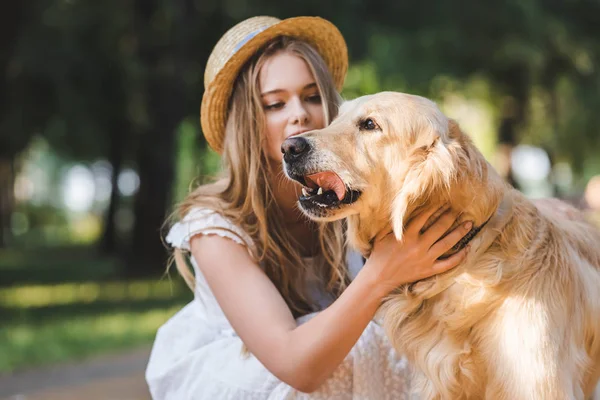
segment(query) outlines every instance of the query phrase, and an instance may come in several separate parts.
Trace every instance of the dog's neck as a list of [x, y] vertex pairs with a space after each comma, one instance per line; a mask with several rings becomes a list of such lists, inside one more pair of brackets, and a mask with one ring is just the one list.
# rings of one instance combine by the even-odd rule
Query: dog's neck
[[[490, 168], [486, 170], [483, 179], [476, 182], [462, 182], [455, 187], [454, 196], [450, 198], [438, 196], [440, 203], [447, 202], [451, 205], [452, 209], [461, 213], [458, 223], [469, 221], [474, 222], [474, 227], [459, 243], [442, 257], [447, 257], [459, 251], [476, 238], [480, 236], [480, 232], [489, 225], [498, 209], [502, 208], [501, 203], [505, 200], [503, 196], [509, 188], [498, 174]], [[358, 215], [353, 215], [348, 218], [348, 238], [350, 245], [358, 250], [366, 257], [370, 256], [375, 240], [393, 231], [390, 213], [381, 211], [391, 209], [390, 204], [381, 203], [376, 206], [366, 208]], [[420, 207], [410, 206], [407, 214], [411, 216], [416, 215], [426, 208], [433, 206], [435, 204], [421, 204]], [[487, 193], [483, 197], [482, 193]]]
[[[495, 210], [490, 214], [488, 219], [481, 224], [472, 228], [457, 244], [440, 257], [442, 259], [447, 258], [460, 251], [476, 238], [476, 237], [485, 227], [489, 225], [493, 232], [498, 233], [501, 228], [507, 223], [509, 217], [512, 213], [511, 201], [508, 196], [504, 196], [501, 202]], [[360, 239], [350, 237], [350, 242], [362, 252], [363, 256], [368, 257], [372, 249], [373, 244], [376, 239], [391, 232], [392, 230], [391, 224], [387, 223], [384, 228], [378, 230], [374, 229], [369, 233], [368, 247], [361, 248], [356, 244], [361, 242]], [[349, 232], [359, 232], [355, 229], [350, 229]], [[353, 222], [360, 224], [360, 219]], [[486, 248], [490, 246], [492, 240], [489, 242]], [[486, 239], [491, 239], [487, 234]]]
[[372, 250], [375, 240], [386, 235], [392, 231], [389, 215], [384, 214], [385, 219], [379, 219], [375, 218], [375, 214], [365, 213], [362, 215], [353, 215], [347, 218], [348, 228], [348, 241], [351, 247], [357, 250], [366, 258], [368, 258]]
[[444, 273], [445, 279], [426, 279], [409, 285], [410, 290], [413, 294], [418, 296], [423, 299], [432, 298], [445, 290], [449, 287], [454, 284], [456, 276], [469, 269], [472, 264], [495, 242], [502, 231], [510, 221], [513, 215], [513, 195], [508, 190], [504, 195], [499, 204], [485, 224], [480, 230], [478, 235], [472, 239], [472, 249], [467, 253], [466, 258], [462, 261], [460, 265]]
[[457, 253], [466, 247], [475, 237], [488, 223], [492, 219], [494, 214], [482, 224], [478, 226], [474, 226], [460, 241], [449, 250], [440, 257], [440, 259], [444, 259], [449, 257]]
[[466, 257], [459, 266], [443, 273], [444, 279], [432, 278], [426, 279], [405, 285], [397, 289], [400, 292], [407, 289], [413, 296], [417, 296], [422, 300], [434, 297], [448, 288], [455, 283], [455, 278], [470, 267], [497, 239], [499, 235], [505, 227], [510, 222], [513, 215], [513, 195], [508, 191], [503, 197], [498, 206], [494, 211], [491, 216], [471, 240], [472, 249], [467, 253]]
[[514, 209], [512, 189], [508, 189], [505, 193], [499, 205], [492, 215], [485, 227], [473, 242], [474, 251], [467, 256], [469, 261], [476, 259], [481, 254], [487, 250], [506, 226], [512, 218]]

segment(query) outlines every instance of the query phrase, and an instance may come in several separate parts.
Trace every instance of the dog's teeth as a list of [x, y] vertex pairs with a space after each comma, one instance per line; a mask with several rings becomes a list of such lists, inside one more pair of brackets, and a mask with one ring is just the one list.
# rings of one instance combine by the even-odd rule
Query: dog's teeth
[[309, 195], [309, 194], [306, 188], [304, 187], [302, 187], [302, 194], [306, 197], [310, 196]]
[[317, 195], [321, 195], [323, 192], [322, 187], [319, 187], [317, 194]]

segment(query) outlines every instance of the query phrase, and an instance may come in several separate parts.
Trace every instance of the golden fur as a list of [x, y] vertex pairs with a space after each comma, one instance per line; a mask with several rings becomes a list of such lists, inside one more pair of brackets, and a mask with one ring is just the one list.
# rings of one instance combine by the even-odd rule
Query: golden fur
[[[308, 216], [320, 220], [334, 220], [347, 217], [350, 243], [368, 257], [375, 237], [391, 229], [400, 240], [406, 222], [425, 208], [445, 203], [462, 212], [461, 221], [471, 220], [477, 227], [489, 221], [472, 241], [467, 258], [456, 268], [438, 276], [398, 288], [386, 301], [380, 311], [390, 338], [396, 349], [406, 354], [415, 369], [414, 389], [422, 399], [584, 399], [592, 394], [600, 373], [600, 233], [584, 220], [569, 220], [551, 211], [541, 211], [519, 192], [506, 185], [456, 123], [443, 115], [433, 102], [420, 97], [397, 93], [385, 92], [344, 103], [337, 119], [327, 128], [302, 135], [310, 144], [311, 152], [305, 161], [305, 170], [336, 172], [348, 188], [362, 192], [357, 202], [328, 209], [307, 211]], [[364, 129], [366, 119], [372, 119], [377, 129]]]

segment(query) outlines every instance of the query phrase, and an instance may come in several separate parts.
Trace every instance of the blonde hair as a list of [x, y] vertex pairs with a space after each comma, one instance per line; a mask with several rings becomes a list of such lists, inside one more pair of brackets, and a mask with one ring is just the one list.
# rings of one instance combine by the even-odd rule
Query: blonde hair
[[[327, 223], [309, 222], [318, 230], [319, 248], [314, 263], [306, 263], [299, 252], [299, 245], [284, 227], [282, 211], [274, 204], [274, 196], [267, 177], [272, 174], [264, 147], [264, 114], [258, 81], [260, 69], [268, 58], [280, 52], [287, 52], [303, 59], [313, 74], [321, 96], [326, 125], [336, 116], [341, 99], [324, 61], [314, 48], [305, 42], [287, 37], [279, 37], [270, 42], [247, 63], [238, 76], [231, 97], [224, 141], [223, 161], [225, 177], [211, 184], [201, 186], [194, 190], [178, 207], [178, 215], [180, 219], [195, 207], [209, 208], [216, 211], [244, 230], [254, 242], [248, 245], [251, 254], [277, 288], [295, 317], [314, 311], [315, 307], [306, 287], [307, 278], [314, 275], [323, 282], [326, 290], [335, 297], [339, 296], [349, 283], [345, 260], [345, 228], [342, 221]], [[181, 250], [175, 249], [174, 256], [177, 269], [193, 290], [194, 279]]]

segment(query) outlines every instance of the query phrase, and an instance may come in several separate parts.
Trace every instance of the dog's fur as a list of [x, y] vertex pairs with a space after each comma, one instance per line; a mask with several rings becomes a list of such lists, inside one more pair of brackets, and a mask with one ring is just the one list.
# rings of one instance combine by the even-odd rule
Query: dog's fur
[[[443, 115], [433, 102], [423, 98], [399, 93], [384, 92], [345, 103], [333, 123], [326, 128], [301, 135], [310, 145], [310, 153], [300, 161], [286, 164], [286, 170], [305, 174], [322, 171], [334, 171], [348, 187], [362, 192], [358, 201], [348, 205], [306, 211], [309, 217], [326, 221], [347, 217], [350, 243], [368, 257], [375, 237], [391, 230], [401, 241], [405, 224], [423, 209], [445, 203], [462, 212], [461, 221], [473, 221], [475, 226], [485, 225], [472, 241], [467, 258], [456, 268], [440, 275], [399, 288], [387, 299], [381, 310], [389, 337], [396, 349], [407, 355], [415, 370], [414, 390], [424, 399], [584, 399], [591, 395], [600, 375], [600, 233], [582, 220], [568, 220], [552, 210], [542, 212], [520, 193], [505, 184], [455, 122]], [[374, 130], [364, 129], [364, 122], [370, 117], [377, 126]]]

